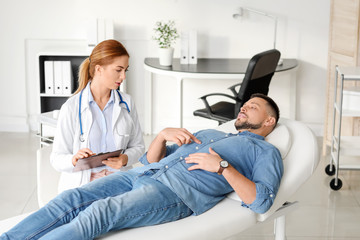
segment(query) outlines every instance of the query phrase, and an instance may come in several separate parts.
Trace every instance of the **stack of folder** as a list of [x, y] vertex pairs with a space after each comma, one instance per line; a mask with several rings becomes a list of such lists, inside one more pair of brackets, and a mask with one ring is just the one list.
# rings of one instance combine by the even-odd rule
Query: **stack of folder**
[[62, 95], [67, 96], [72, 94], [73, 88], [73, 76], [71, 68], [71, 61], [44, 61], [45, 83], [45, 93], [51, 95]]
[[183, 31], [181, 34], [181, 56], [180, 63], [183, 64], [197, 64], [197, 33], [194, 29], [189, 31]]

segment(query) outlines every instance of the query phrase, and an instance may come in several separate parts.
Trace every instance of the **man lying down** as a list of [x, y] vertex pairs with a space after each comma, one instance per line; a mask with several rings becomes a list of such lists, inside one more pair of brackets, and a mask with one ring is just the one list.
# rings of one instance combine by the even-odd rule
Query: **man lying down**
[[[68, 190], [59, 195], [42, 208], [25, 219], [13, 228], [2, 235], [0, 239], [49, 239], [53, 240], [74, 239], [91, 239], [110, 231], [159, 224], [178, 220], [191, 215], [199, 215], [213, 207], [229, 193], [235, 191], [243, 201], [242, 205], [258, 213], [264, 213], [270, 208], [277, 193], [283, 172], [282, 160], [279, 152], [275, 147], [263, 140], [274, 128], [279, 118], [279, 110], [273, 99], [261, 94], [255, 94], [245, 103], [237, 117], [235, 124], [238, 134], [231, 134], [211, 129], [199, 131], [193, 135], [185, 129], [167, 128], [161, 131], [151, 144], [147, 153], [142, 156], [140, 160], [145, 166], [132, 169], [126, 172], [118, 172], [90, 183], [79, 188]], [[170, 146], [165, 145], [168, 140], [177, 143]]]

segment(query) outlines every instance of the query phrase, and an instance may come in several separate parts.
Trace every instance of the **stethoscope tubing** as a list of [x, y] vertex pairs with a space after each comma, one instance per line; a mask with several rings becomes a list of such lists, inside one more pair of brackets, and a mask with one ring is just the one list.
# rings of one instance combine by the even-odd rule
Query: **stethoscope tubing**
[[[81, 116], [81, 108], [82, 100], [82, 96], [84, 89], [82, 89], [82, 90], [79, 97], [79, 113], [78, 111], [79, 116], [80, 130], [80, 134], [79, 138], [80, 142], [84, 142], [85, 140], [83, 136], [83, 130]], [[126, 107], [127, 110], [130, 114], [130, 110], [127, 103], [124, 101], [123, 100], [123, 99], [119, 91], [117, 89], [116, 92], [117, 92], [120, 99], [119, 104], [119, 106], [122, 102]]]

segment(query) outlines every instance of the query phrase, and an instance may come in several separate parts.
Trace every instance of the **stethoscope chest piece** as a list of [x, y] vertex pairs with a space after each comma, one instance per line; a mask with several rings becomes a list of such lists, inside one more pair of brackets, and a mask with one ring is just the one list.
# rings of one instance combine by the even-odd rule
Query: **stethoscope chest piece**
[[83, 134], [80, 134], [79, 138], [80, 142], [84, 142], [85, 140]]

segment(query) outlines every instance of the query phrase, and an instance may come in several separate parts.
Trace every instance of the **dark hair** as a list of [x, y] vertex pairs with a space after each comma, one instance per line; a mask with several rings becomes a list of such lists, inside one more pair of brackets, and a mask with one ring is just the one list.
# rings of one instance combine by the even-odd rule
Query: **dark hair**
[[277, 124], [278, 121], [280, 116], [280, 112], [279, 108], [273, 99], [269, 97], [266, 95], [260, 93], [256, 93], [251, 95], [250, 99], [255, 98], [255, 97], [264, 99], [267, 102], [271, 109], [271, 113], [270, 114], [274, 116]]

